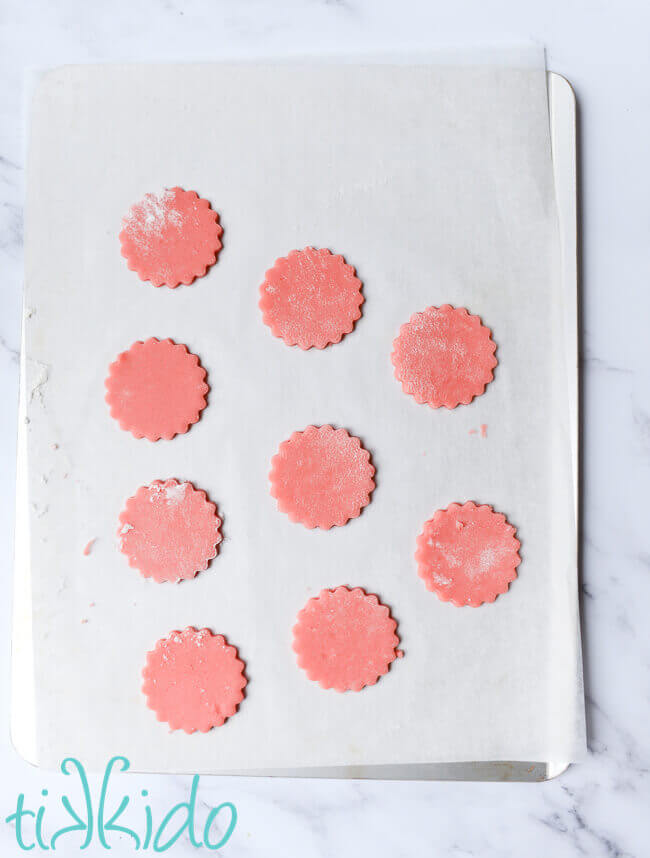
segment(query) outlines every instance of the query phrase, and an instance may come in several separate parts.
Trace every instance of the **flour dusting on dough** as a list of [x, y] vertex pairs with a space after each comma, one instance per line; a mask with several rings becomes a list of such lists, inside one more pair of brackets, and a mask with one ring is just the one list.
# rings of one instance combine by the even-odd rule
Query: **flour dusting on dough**
[[154, 238], [159, 238], [164, 230], [171, 225], [180, 231], [184, 222], [182, 213], [172, 207], [175, 194], [170, 190], [166, 189], [161, 192], [146, 194], [141, 202], [133, 206], [130, 212], [124, 219], [124, 227], [127, 234], [139, 248], [148, 248]]
[[179, 504], [184, 498], [190, 483], [184, 482], [177, 485], [167, 485], [164, 489], [165, 496], [168, 503]]
[[133, 525], [127, 522], [125, 522], [119, 533], [120, 536], [124, 535], [130, 531], [133, 530]]

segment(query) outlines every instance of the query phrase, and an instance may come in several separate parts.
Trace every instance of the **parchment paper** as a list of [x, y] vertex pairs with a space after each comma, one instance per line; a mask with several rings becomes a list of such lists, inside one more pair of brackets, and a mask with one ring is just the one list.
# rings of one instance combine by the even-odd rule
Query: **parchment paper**
[[[114, 753], [127, 755], [136, 769], [205, 771], [475, 760], [573, 760], [585, 751], [576, 602], [575, 531], [562, 302], [544, 70], [490, 67], [281, 65], [216, 65], [70, 67], [47, 73], [35, 94], [29, 167], [25, 298], [35, 687], [38, 760], [48, 767], [70, 753], [98, 768]], [[295, 615], [311, 595], [340, 584], [364, 587], [392, 607], [405, 655], [377, 685], [357, 694], [324, 691], [297, 668], [290, 644]], [[238, 715], [207, 735], [170, 733], [144, 704], [139, 677], [147, 649], [170, 630], [191, 624], [224, 633], [246, 661], [249, 685]], [[377, 490], [360, 518], [330, 532], [309, 531], [277, 512], [267, 484], [270, 457], [291, 431], [327, 421], [360, 435], [377, 468]], [[517, 526], [523, 564], [508, 594], [479, 609], [458, 609], [427, 592], [414, 567], [415, 538], [434, 510], [465, 499], [492, 504]], [[117, 518], [124, 501], [143, 483], [172, 476], [193, 481], [219, 505], [226, 539], [208, 571], [175, 587], [143, 580], [117, 549]], [[405, 396], [393, 376], [389, 352], [399, 327], [415, 311], [446, 302], [467, 307], [493, 329], [499, 365], [487, 393], [465, 408], [432, 410]], [[322, 351], [290, 349], [269, 334], [257, 306], [259, 283], [278, 255], [311, 244], [342, 252], [364, 281], [363, 317], [342, 343]], [[110, 418], [103, 396], [107, 367], [118, 353], [148, 336], [171, 337], [198, 354], [209, 375], [210, 402], [198, 425], [170, 442], [137, 441]], [[128, 271], [117, 240], [122, 214], [146, 192], [177, 184], [200, 192], [220, 212], [225, 246], [209, 276], [177, 290], [156, 289]], [[487, 439], [471, 433], [487, 423]], [[82, 548], [97, 537], [89, 557]]]

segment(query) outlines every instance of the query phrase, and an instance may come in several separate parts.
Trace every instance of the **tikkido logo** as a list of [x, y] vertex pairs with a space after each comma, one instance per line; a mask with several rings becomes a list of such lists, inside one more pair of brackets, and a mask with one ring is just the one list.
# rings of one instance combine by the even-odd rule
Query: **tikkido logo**
[[[106, 765], [96, 808], [84, 766], [73, 757], [65, 758], [61, 764], [61, 772], [67, 776], [75, 776], [81, 788], [81, 798], [75, 806], [67, 794], [61, 795], [60, 802], [71, 823], [46, 834], [46, 817], [48, 790], [42, 789], [41, 796], [45, 799], [36, 810], [26, 807], [24, 792], [18, 796], [15, 812], [6, 817], [5, 822], [14, 826], [17, 845], [26, 852], [34, 849], [55, 850], [63, 844], [66, 855], [77, 840], [78, 849], [85, 850], [93, 843], [108, 850], [126, 837], [135, 850], [167, 851], [184, 835], [195, 848], [204, 847], [213, 851], [224, 847], [231, 838], [237, 823], [237, 812], [233, 803], [225, 802], [210, 809], [197, 837], [196, 807], [199, 779], [198, 774], [193, 777], [189, 799], [172, 807], [156, 826], [151, 806], [147, 803], [148, 791], [144, 788], [140, 793], [143, 803], [124, 794], [114, 801], [110, 795], [112, 771], [127, 772], [130, 766], [129, 759], [116, 755]], [[138, 827], [127, 826], [122, 818], [131, 803], [129, 822], [136, 813], [141, 823]]]

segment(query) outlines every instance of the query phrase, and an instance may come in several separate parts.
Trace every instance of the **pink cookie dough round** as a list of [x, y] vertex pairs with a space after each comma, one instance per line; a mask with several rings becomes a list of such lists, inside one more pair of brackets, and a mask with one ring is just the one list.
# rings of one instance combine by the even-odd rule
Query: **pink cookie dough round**
[[304, 350], [314, 347], [318, 349], [340, 342], [343, 336], [353, 330], [355, 321], [360, 318], [363, 299], [361, 292], [362, 284], [351, 265], [347, 264], [342, 256], [332, 254], [329, 250], [309, 247], [302, 250], [293, 250], [285, 257], [279, 258], [267, 273], [260, 289], [260, 306], [264, 322], [276, 337], [281, 338], [289, 346], [297, 345]]
[[359, 691], [366, 686], [373, 685], [387, 672], [391, 663], [403, 653], [397, 649], [400, 640], [396, 634], [396, 621], [391, 618], [389, 608], [381, 603], [376, 595], [367, 594], [360, 588], [350, 589], [342, 586], [332, 590], [325, 589], [316, 597], [310, 599], [298, 615], [293, 631], [293, 649], [297, 656], [298, 665], [306, 672], [309, 679], [318, 682], [322, 688], [340, 691]]
[[126, 555], [130, 566], [138, 570], [145, 577], [160, 582], [176, 582], [193, 578], [198, 572], [206, 570], [210, 560], [216, 557], [218, 546], [222, 539], [220, 530], [221, 522], [215, 504], [208, 501], [205, 492], [195, 488], [191, 483], [169, 479], [165, 481], [157, 480], [138, 489], [134, 496], [130, 497], [119, 517], [118, 537], [121, 551]]
[[483, 393], [487, 384], [493, 379], [493, 370], [497, 363], [495, 355], [496, 345], [492, 339], [490, 329], [482, 325], [478, 316], [472, 315], [465, 309], [445, 305], [438, 307], [430, 307], [422, 312], [415, 313], [407, 323], [402, 326], [393, 344], [392, 360], [396, 377], [406, 394], [412, 395], [419, 404], [427, 404], [433, 408], [445, 407], [451, 410], [460, 404], [469, 404], [473, 398]]
[[426, 522], [417, 540], [416, 559], [418, 574], [424, 581], [427, 588], [444, 601], [449, 601], [458, 607], [468, 606], [477, 607], [486, 602], [494, 602], [497, 596], [506, 592], [510, 584], [517, 576], [517, 567], [521, 561], [519, 554], [520, 542], [515, 538], [516, 531], [503, 514], [497, 513], [488, 505], [478, 506], [471, 501], [461, 505], [454, 503], [444, 510], [438, 510], [430, 520]]
[[164, 285], [174, 288], [181, 284], [190, 284], [194, 279], [205, 275], [208, 268], [215, 263], [222, 246], [220, 238], [223, 232], [217, 213], [212, 210], [208, 201], [199, 197], [194, 191], [186, 191], [178, 186], [158, 193], [147, 193], [141, 201], [133, 205], [123, 220], [123, 227], [120, 233], [121, 252], [127, 261], [128, 268], [138, 274], [141, 280], [150, 282], [157, 287]]
[[136, 437], [156, 441], [162, 438], [168, 440], [187, 431], [191, 425], [197, 422], [206, 404], [206, 398], [209, 388], [205, 381], [206, 371], [201, 366], [197, 356], [189, 352], [185, 345], [175, 343], [170, 339], [161, 340], [151, 338], [144, 342], [136, 342], [110, 365], [106, 383], [106, 399], [112, 417], [118, 421], [121, 428], [132, 433]]
[[227, 643], [223, 635], [214, 635], [210, 630], [188, 627], [182, 631], [173, 631], [165, 638], [158, 641], [153, 650], [148, 653], [142, 674], [144, 681], [142, 687], [148, 707], [154, 711], [158, 720], [167, 723], [172, 731], [180, 729], [187, 733], [204, 732], [223, 725], [226, 719], [233, 716], [244, 697], [244, 689], [247, 683], [244, 673], [245, 665], [238, 657], [237, 649]]
[[271, 494], [277, 501], [279, 510], [288, 515], [291, 521], [301, 523], [311, 529], [316, 528], [329, 529], [334, 526], [343, 526], [351, 519], [359, 516], [362, 509], [369, 503], [371, 494], [375, 487], [373, 479], [375, 469], [370, 462], [370, 454], [363, 447], [359, 438], [350, 435], [345, 429], [326, 426], [308, 426], [304, 431], [295, 432], [281, 444], [278, 453], [272, 458], [270, 475]]

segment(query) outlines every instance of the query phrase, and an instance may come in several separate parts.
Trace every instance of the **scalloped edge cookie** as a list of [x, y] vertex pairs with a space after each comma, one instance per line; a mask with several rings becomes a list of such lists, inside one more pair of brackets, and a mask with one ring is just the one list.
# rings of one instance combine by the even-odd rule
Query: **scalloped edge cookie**
[[[181, 631], [174, 630], [156, 643], [153, 650], [148, 652], [142, 673], [143, 679], [142, 689], [148, 707], [154, 711], [158, 721], [167, 723], [172, 731], [180, 729], [187, 733], [206, 732], [213, 728], [222, 726], [226, 720], [236, 714], [239, 705], [244, 698], [244, 690], [248, 683], [244, 674], [245, 664], [238, 656], [237, 647], [228, 644], [223, 634], [214, 634], [207, 628], [198, 630], [191, 625]], [[214, 684], [217, 679], [220, 683], [219, 694]]]
[[323, 349], [330, 345], [339, 343], [345, 335], [351, 333], [357, 320], [362, 316], [361, 306], [364, 302], [361, 280], [357, 277], [355, 268], [346, 262], [343, 256], [324, 248], [307, 247], [302, 250], [293, 250], [285, 257], [280, 257], [266, 273], [260, 288], [259, 306], [262, 312], [263, 320], [274, 336], [281, 339], [289, 346], [298, 346], [305, 351], [311, 348]]
[[[363, 446], [360, 439], [343, 428], [335, 429], [329, 424], [321, 426], [310, 425], [303, 430], [294, 432], [289, 438], [281, 443], [277, 454], [273, 455], [269, 477], [271, 494], [277, 501], [279, 511], [288, 515], [291, 521], [302, 524], [310, 529], [319, 528], [327, 530], [334, 526], [343, 526], [350, 520], [359, 516], [363, 508], [368, 505], [375, 487], [374, 479], [375, 469], [370, 460], [370, 453]], [[338, 508], [336, 493], [341, 491], [341, 479], [348, 479], [347, 495], [338, 495]], [[334, 470], [335, 458], [339, 453], [339, 471]], [[353, 466], [357, 473], [350, 476]]]
[[[120, 354], [109, 367], [109, 372], [105, 382], [106, 391], [105, 400], [109, 406], [110, 414], [118, 423], [121, 429], [128, 431], [139, 439], [144, 437], [151, 441], [170, 440], [178, 434], [184, 434], [198, 420], [207, 403], [206, 396], [210, 389], [205, 380], [207, 373], [200, 363], [198, 356], [189, 351], [186, 345], [176, 343], [170, 339], [159, 340], [153, 337], [145, 341], [137, 341], [128, 349]], [[173, 416], [168, 413], [154, 426], [150, 420], [151, 404], [151, 388], [147, 386], [147, 381], [137, 377], [139, 372], [148, 375], [150, 370], [146, 365], [147, 360], [153, 360], [153, 354], [157, 355], [156, 360], [171, 356], [172, 351], [179, 356], [181, 352], [186, 356], [183, 379], [176, 379], [175, 391], [183, 397], [183, 413]], [[170, 388], [158, 391], [158, 405], [169, 411]], [[135, 382], [143, 386], [140, 390]]]
[[298, 666], [305, 671], [309, 679], [316, 682], [324, 689], [333, 689], [339, 692], [354, 691], [376, 684], [380, 677], [387, 673], [392, 662], [404, 654], [398, 648], [400, 641], [396, 633], [397, 623], [390, 615], [390, 610], [376, 595], [367, 593], [363, 589], [341, 586], [334, 589], [324, 589], [315, 597], [311, 598], [299, 612], [293, 630], [293, 649], [296, 654]]
[[134, 495], [128, 498], [119, 517], [118, 537], [120, 550], [126, 557], [130, 567], [138, 570], [143, 577], [150, 578], [159, 583], [193, 579], [199, 572], [207, 570], [210, 561], [216, 557], [222, 539], [221, 530], [222, 520], [217, 513], [217, 506], [208, 500], [205, 491], [196, 488], [191, 482], [168, 479], [155, 481], [139, 487]]
[[517, 568], [521, 562], [519, 551], [521, 543], [516, 537], [516, 528], [510, 524], [504, 514], [495, 512], [491, 506], [468, 501], [462, 505], [453, 503], [445, 509], [437, 510], [431, 519], [426, 522], [417, 540], [416, 560], [418, 574], [423, 580], [428, 590], [435, 593], [441, 601], [450, 602], [457, 607], [478, 607], [487, 602], [494, 602], [497, 596], [507, 592], [511, 582], [517, 578]]
[[395, 375], [405, 393], [414, 397], [417, 402], [431, 407], [452, 409], [461, 404], [466, 405], [485, 392], [486, 386], [494, 379], [493, 370], [498, 364], [495, 353], [497, 347], [492, 338], [491, 330], [482, 324], [480, 317], [472, 314], [465, 308], [447, 305], [433, 306], [412, 315], [408, 322], [402, 325], [394, 342], [391, 357]]
[[194, 191], [187, 191], [177, 186], [158, 192], [148, 193], [139, 201], [131, 206], [128, 213], [123, 219], [123, 226], [119, 236], [122, 256], [126, 259], [128, 269], [138, 274], [140, 280], [150, 282], [156, 287], [167, 286], [173, 289], [181, 284], [188, 285], [196, 279], [205, 275], [209, 267], [215, 264], [222, 247], [221, 237], [223, 233], [218, 213], [212, 209], [208, 200], [202, 198]]

